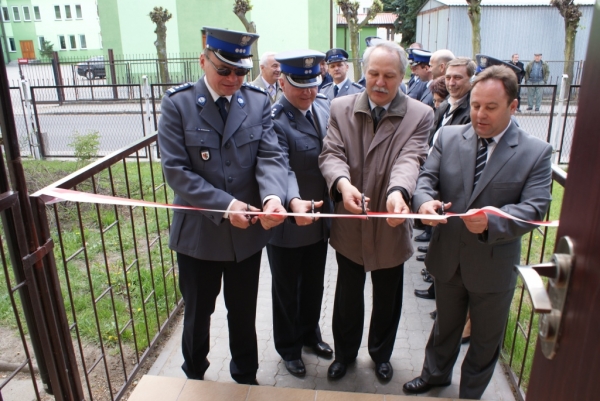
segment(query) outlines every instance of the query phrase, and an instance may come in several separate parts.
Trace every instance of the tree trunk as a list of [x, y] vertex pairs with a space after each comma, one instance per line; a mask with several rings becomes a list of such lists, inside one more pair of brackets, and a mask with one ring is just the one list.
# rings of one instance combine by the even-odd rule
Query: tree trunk
[[160, 83], [167, 84], [171, 83], [168, 71], [167, 55], [166, 48], [166, 25], [163, 23], [158, 23], [156, 29], [157, 39], [155, 44], [157, 51], [160, 80]]
[[577, 30], [577, 23], [570, 23], [565, 20], [565, 48], [564, 55], [565, 61], [564, 70], [564, 74], [568, 75], [569, 78], [566, 83], [564, 95], [567, 96], [569, 92], [571, 83], [573, 83], [574, 75], [574, 61], [575, 45], [575, 41]]
[[[254, 79], [260, 74], [258, 49], [257, 45], [258, 41], [253, 41], [255, 42], [251, 45], [253, 69], [252, 70], [252, 75]], [[241, 13], [235, 13], [243, 24], [247, 32], [252, 33], [256, 33], [256, 25], [253, 21], [248, 21], [245, 15]]]
[[480, 7], [481, 0], [475, 0], [471, 1], [467, 0], [467, 3], [469, 3], [468, 10], [468, 15], [472, 25], [472, 49], [473, 51], [472, 58], [474, 61], [476, 54], [481, 53], [481, 25], [480, 27], [481, 19], [481, 5]]
[[359, 51], [359, 44], [358, 40], [359, 34], [359, 30], [356, 24], [352, 24], [348, 23], [349, 30], [350, 34], [350, 42], [352, 54], [353, 60], [354, 58], [353, 65], [354, 77], [354, 81], [358, 81], [362, 75], [362, 68], [360, 60]]

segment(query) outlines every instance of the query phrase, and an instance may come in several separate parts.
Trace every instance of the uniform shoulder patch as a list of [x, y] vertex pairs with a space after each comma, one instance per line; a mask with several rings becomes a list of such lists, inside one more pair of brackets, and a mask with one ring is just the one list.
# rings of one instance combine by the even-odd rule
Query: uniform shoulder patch
[[358, 83], [354, 82], [352, 82], [352, 85], [360, 89], [364, 88], [363, 86]]
[[279, 103], [278, 103], [274, 105], [271, 110], [271, 118], [275, 118], [283, 109], [283, 105]]
[[322, 93], [318, 93], [316, 97], [319, 98], [324, 99], [328, 99], [328, 97]]
[[189, 83], [187, 83], [174, 87], [171, 88], [166, 91], [166, 94], [169, 96], [173, 95], [173, 94], [181, 91], [186, 90], [193, 87], [193, 84], [188, 82]]
[[326, 89], [332, 86], [333, 84], [333, 82], [330, 82], [326, 84], [321, 87], [321, 90]]
[[244, 82], [242, 86], [255, 91], [260, 92], [266, 95], [268, 93], [262, 88], [247, 82]]

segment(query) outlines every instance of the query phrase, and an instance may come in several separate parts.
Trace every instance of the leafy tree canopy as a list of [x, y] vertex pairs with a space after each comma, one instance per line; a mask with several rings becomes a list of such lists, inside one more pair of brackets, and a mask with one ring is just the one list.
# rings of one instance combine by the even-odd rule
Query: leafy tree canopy
[[382, 0], [384, 11], [392, 12], [398, 16], [398, 17], [395, 23], [396, 28], [396, 32], [402, 34], [402, 42], [403, 46], [407, 47], [411, 44], [416, 41], [416, 33], [417, 23], [416, 25], [417, 14], [419, 10], [428, 0]]

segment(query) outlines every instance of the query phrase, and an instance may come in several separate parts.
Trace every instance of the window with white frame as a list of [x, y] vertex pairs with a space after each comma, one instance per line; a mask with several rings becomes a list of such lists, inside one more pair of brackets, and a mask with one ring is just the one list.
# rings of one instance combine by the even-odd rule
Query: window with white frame
[[2, 9], [2, 20], [5, 22], [9, 22], [10, 20], [9, 10], [8, 7], [3, 6]]
[[80, 48], [83, 49], [87, 49], [87, 47], [86, 38], [84, 34], [80, 34], [82, 35], [79, 35], [80, 43]]
[[9, 44], [9, 52], [16, 52], [16, 46], [15, 39], [11, 37], [8, 38]]
[[30, 10], [28, 6], [23, 6], [23, 20], [26, 21], [31, 21], [31, 19]]
[[60, 50], [67, 50], [67, 46], [65, 37], [64, 35], [60, 35], [58, 36], [59, 42]]
[[78, 19], [82, 19], [82, 9], [81, 5], [75, 5], [76, 18]]
[[72, 19], [71, 8], [71, 6], [70, 5], [66, 5], [64, 6], [65, 10], [65, 19], [68, 20]]
[[54, 6], [55, 12], [55, 19], [57, 20], [61, 20], [62, 18], [61, 14], [61, 10], [60, 6], [56, 5]]
[[40, 21], [41, 19], [41, 15], [39, 6], [33, 6], [34, 16], [35, 21]]
[[44, 45], [45, 40], [44, 36], [38, 36], [38, 41], [39, 49], [42, 50]]
[[19, 8], [18, 6], [14, 6], [12, 7], [13, 13], [13, 20], [16, 21], [21, 21], [20, 13]]
[[70, 49], [77, 49], [76, 36], [74, 35], [70, 35], [69, 38]]

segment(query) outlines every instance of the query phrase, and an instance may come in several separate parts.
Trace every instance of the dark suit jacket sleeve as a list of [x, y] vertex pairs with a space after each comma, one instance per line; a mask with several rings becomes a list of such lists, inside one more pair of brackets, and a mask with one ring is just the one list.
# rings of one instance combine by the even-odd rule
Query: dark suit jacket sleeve
[[[164, 96], [161, 105], [161, 117], [158, 129], [158, 140], [160, 148], [162, 165], [166, 180], [175, 193], [190, 205], [210, 209], [226, 210], [234, 197], [222, 190], [215, 187], [194, 171], [186, 146], [185, 135], [185, 128], [182, 123], [182, 115], [169, 96]], [[203, 212], [208, 217], [213, 216], [210, 220], [219, 225], [222, 220], [223, 213]]]
[[[551, 160], [552, 149], [550, 145], [537, 140], [535, 146], [527, 155], [536, 159], [521, 191], [520, 202], [516, 204], [510, 204], [500, 207], [503, 211], [521, 219], [539, 221], [543, 220], [551, 200], [550, 188], [552, 179]], [[488, 231], [479, 237], [481, 241], [491, 244], [513, 240], [531, 231], [535, 227], [532, 225], [491, 215], [488, 215]], [[495, 183], [499, 185], [510, 185], [510, 183]]]
[[301, 198], [295, 172], [291, 169], [289, 161], [290, 144], [284, 128], [278, 121], [273, 121], [274, 129], [277, 135], [279, 144], [282, 150], [283, 157], [288, 170], [287, 179], [287, 190], [286, 199], [281, 201], [284, 201], [284, 205], [289, 211], [289, 203], [292, 199], [297, 198]]
[[[441, 131], [439, 137], [436, 141], [422, 168], [418, 178], [412, 201], [412, 208], [415, 213], [417, 213], [421, 205], [426, 202], [439, 198], [439, 189], [440, 167], [443, 142], [441, 139]], [[444, 130], [443, 126], [440, 130]]]

